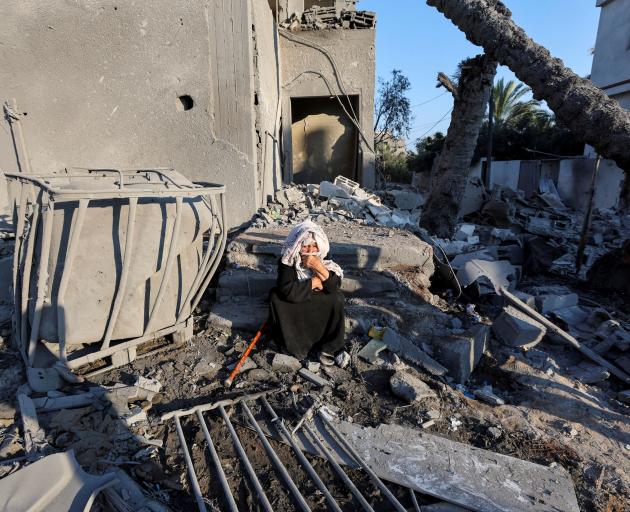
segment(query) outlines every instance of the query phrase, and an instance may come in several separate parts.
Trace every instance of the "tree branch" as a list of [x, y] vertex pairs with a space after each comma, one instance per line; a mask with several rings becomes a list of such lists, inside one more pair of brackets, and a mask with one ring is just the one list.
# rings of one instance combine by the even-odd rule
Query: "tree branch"
[[458, 91], [457, 86], [455, 86], [445, 73], [439, 72], [437, 76], [438, 83], [436, 87], [445, 87], [452, 94], [455, 99], [458, 99]]

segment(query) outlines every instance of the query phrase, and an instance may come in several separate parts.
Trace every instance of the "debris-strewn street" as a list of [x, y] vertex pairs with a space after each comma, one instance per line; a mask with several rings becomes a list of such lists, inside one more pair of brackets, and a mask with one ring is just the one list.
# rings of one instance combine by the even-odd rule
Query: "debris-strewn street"
[[[310, 463], [344, 511], [356, 509], [354, 500], [331, 466], [304, 437], [303, 415], [312, 426], [313, 411], [323, 406], [340, 425], [379, 429], [396, 425], [410, 429], [405, 442], [434, 450], [404, 463], [392, 445], [376, 459], [369, 453], [380, 434], [364, 445], [354, 443], [384, 479], [402, 485], [388, 485], [403, 506], [413, 506], [407, 486], [415, 489], [420, 506], [442, 499], [478, 510], [509, 510], [513, 499], [528, 499], [527, 510], [576, 510], [564, 493], [575, 493], [581, 510], [615, 510], [630, 498], [629, 471], [628, 384], [590, 359], [501, 294], [501, 287], [622, 371], [628, 372], [630, 337], [624, 296], [591, 288], [571, 274], [581, 216], [546, 198], [526, 203], [507, 190], [487, 195], [461, 225], [454, 240], [433, 240], [410, 219], [421, 215], [422, 196], [407, 186], [370, 194], [347, 181], [281, 189], [274, 204], [262, 211], [250, 229], [230, 237], [221, 272], [195, 312], [195, 335], [191, 340], [74, 384], [43, 376], [41, 389], [28, 388], [18, 354], [9, 347], [9, 329], [3, 330], [2, 373], [2, 458], [18, 457], [14, 463], [1, 465], [3, 474], [19, 475], [23, 463], [58, 451], [73, 450], [79, 464], [91, 475], [123, 469], [154, 506], [186, 511], [196, 505], [175, 426], [164, 414], [246, 395], [254, 397], [249, 407], [311, 508], [325, 509], [326, 497], [316, 489], [255, 393], [262, 393], [290, 431], [298, 425], [298, 438]], [[236, 377], [231, 391], [222, 384], [267, 314], [265, 299], [275, 280], [275, 261], [287, 226], [309, 216], [324, 226], [331, 240], [331, 253], [345, 268], [347, 352], [330, 368], [313, 359], [298, 362], [266, 338], [256, 347]], [[268, 458], [242, 407], [235, 402], [228, 410], [236, 432], [270, 503], [279, 511], [293, 508], [292, 495]], [[224, 473], [238, 507], [251, 510], [256, 499], [222, 417], [214, 407], [204, 414]], [[196, 414], [180, 417], [201, 492], [211, 507], [222, 509], [225, 498]], [[628, 218], [601, 211], [594, 220], [583, 277], [596, 267], [595, 257], [614, 251], [628, 235]], [[492, 452], [499, 465], [516, 464], [505, 482], [490, 479], [482, 492], [477, 489], [478, 479], [466, 464], [450, 468], [450, 476], [440, 476], [439, 455], [446, 448], [478, 465]], [[346, 472], [376, 510], [390, 510], [391, 504], [352, 461], [338, 458], [354, 467]], [[557, 473], [546, 491], [528, 496], [529, 479], [541, 477], [543, 469], [516, 467], [529, 460]], [[21, 433], [17, 420], [24, 411], [23, 399], [33, 404], [35, 431]], [[387, 469], [395, 460], [416, 468], [412, 481]], [[461, 448], [432, 446], [439, 438], [464, 443]], [[464, 445], [489, 451], [467, 454]], [[104, 507], [111, 493], [96, 500]], [[506, 485], [516, 486], [505, 498]], [[516, 459], [496, 459], [499, 453]]]

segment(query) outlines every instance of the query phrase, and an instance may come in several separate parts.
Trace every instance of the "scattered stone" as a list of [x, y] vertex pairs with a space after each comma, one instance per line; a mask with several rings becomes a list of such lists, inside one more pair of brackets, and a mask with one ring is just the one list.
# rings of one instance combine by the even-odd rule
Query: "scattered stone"
[[457, 431], [460, 425], [461, 427], [462, 423], [462, 422], [456, 418], [452, 417], [454, 418], [450, 418], [449, 421], [450, 425], [449, 426], [450, 430], [455, 431]]
[[496, 427], [491, 427], [488, 429], [488, 433], [495, 439], [497, 439], [501, 437], [503, 433], [503, 432], [500, 428]]
[[[257, 368], [258, 366], [251, 358], [247, 358], [249, 359], [246, 359], [241, 367], [239, 372], [242, 373], [252, 370]], [[228, 371], [229, 370], [233, 370], [238, 362], [239, 361], [235, 361], [227, 366]]]
[[335, 362], [341, 369], [345, 368], [350, 364], [351, 360], [351, 356], [345, 351], [341, 351], [335, 358]]
[[257, 368], [258, 369], [253, 369], [248, 372], [246, 378], [250, 381], [257, 382], [276, 381], [275, 377], [269, 372], [265, 369]]
[[492, 327], [495, 334], [504, 344], [513, 347], [531, 348], [539, 343], [546, 333], [546, 327], [519, 310], [512, 306], [506, 306], [501, 314], [494, 322]]
[[299, 371], [302, 365], [299, 360], [292, 356], [280, 353], [276, 353], [272, 361], [272, 370], [285, 373], [293, 373]]
[[432, 410], [427, 411], [426, 415], [431, 419], [438, 419], [441, 415], [439, 411], [434, 409]]
[[332, 386], [333, 384], [332, 382], [317, 375], [304, 368], [300, 368], [298, 372], [299, 375], [305, 379], [318, 386], [319, 387]]
[[422, 428], [425, 429], [429, 428], [434, 425], [435, 425], [435, 420], [432, 419], [423, 423], [422, 424]]
[[501, 398], [494, 394], [493, 389], [491, 385], [488, 385], [481, 388], [473, 390], [473, 393], [476, 398], [484, 402], [494, 406], [503, 405], [505, 404], [505, 401]]
[[319, 372], [321, 367], [321, 363], [319, 362], [309, 361], [307, 364], [307, 370], [313, 373], [317, 373]]
[[400, 398], [410, 403], [418, 401], [425, 398], [430, 398], [436, 396], [435, 392], [420, 379], [404, 371], [397, 371], [390, 379], [390, 386], [393, 393]]
[[357, 355], [371, 364], [374, 364], [378, 361], [380, 353], [387, 348], [387, 345], [384, 343], [375, 339], [372, 339], [359, 351]]

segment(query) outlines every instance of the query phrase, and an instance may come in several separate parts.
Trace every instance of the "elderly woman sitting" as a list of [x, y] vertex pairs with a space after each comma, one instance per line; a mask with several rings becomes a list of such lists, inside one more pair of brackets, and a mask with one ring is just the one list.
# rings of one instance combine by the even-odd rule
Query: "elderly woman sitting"
[[287, 351], [299, 359], [304, 359], [312, 348], [316, 346], [320, 351], [319, 357], [322, 364], [330, 365], [334, 364], [334, 354], [344, 347], [344, 298], [340, 288], [343, 272], [339, 266], [331, 260], [325, 259], [329, 250], [329, 242], [323, 230], [313, 222], [308, 220], [294, 227], [283, 244], [281, 258], [279, 262], [277, 284], [270, 294], [270, 312], [274, 330], [274, 338], [285, 346]]

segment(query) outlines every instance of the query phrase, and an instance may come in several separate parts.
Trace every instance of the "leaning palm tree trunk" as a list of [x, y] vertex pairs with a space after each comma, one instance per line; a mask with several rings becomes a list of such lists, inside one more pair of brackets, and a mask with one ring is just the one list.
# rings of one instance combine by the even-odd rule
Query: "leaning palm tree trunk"
[[431, 191], [423, 210], [420, 224], [430, 232], [440, 237], [450, 237], [454, 233], [472, 159], [483, 118], [489, 99], [497, 63], [484, 55], [480, 55], [463, 61], [460, 65], [460, 76], [456, 87], [442, 72], [438, 76], [439, 82], [453, 94], [454, 100], [453, 112], [443, 148], [434, 166]]
[[547, 49], [533, 41], [511, 18], [511, 12], [498, 0], [427, 0], [428, 5], [436, 8], [456, 25], [472, 43], [483, 47], [487, 55], [511, 69], [519, 79], [529, 85], [536, 99], [545, 100], [556, 116], [557, 120], [586, 142], [594, 147], [602, 156], [615, 160], [618, 166], [625, 170], [627, 178], [630, 170], [630, 112], [624, 109], [588, 80], [581, 78], [563, 64], [561, 60], [553, 57]]

